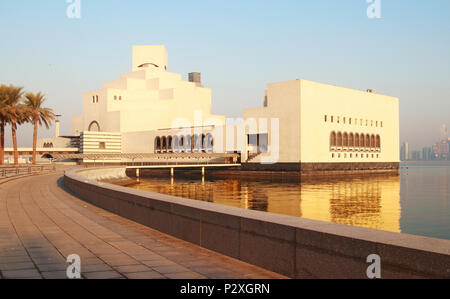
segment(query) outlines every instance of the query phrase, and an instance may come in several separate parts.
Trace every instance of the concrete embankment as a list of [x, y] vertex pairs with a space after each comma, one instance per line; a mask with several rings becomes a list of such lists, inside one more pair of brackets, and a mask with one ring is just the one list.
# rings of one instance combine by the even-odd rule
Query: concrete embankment
[[126, 172], [124, 168], [108, 168], [67, 172], [64, 181], [65, 185], [81, 198], [102, 208], [165, 233], [226, 255], [293, 278], [313, 277], [324, 278], [367, 278], [368, 257], [375, 254], [381, 258], [381, 278], [450, 278], [450, 241], [349, 226], [256, 211], [247, 210], [127, 188], [96, 181], [103, 178], [123, 178]]

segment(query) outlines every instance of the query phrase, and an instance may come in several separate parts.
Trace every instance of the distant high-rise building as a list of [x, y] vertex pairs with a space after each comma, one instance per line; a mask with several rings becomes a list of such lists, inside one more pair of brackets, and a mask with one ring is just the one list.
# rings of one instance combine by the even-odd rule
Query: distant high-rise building
[[[449, 150], [450, 152], [450, 136], [448, 139], [447, 145], [448, 143]], [[449, 152], [448, 159], [449, 161], [450, 159], [450, 154]]]
[[441, 137], [440, 141], [448, 141], [448, 135], [447, 128], [445, 124], [443, 124], [441, 128], [441, 134], [440, 132]]
[[437, 143], [433, 146], [433, 150], [435, 158], [438, 160], [448, 160], [450, 155], [450, 145], [447, 138], [447, 140], [445, 141], [441, 141]]
[[403, 142], [402, 147], [401, 145], [400, 156], [401, 161], [405, 161], [409, 160], [409, 146], [408, 142]]
[[424, 147], [422, 150], [422, 160], [429, 161], [429, 160], [433, 160], [433, 152], [431, 147]]
[[419, 151], [412, 151], [412, 159], [413, 161], [417, 161], [421, 160], [421, 152]]

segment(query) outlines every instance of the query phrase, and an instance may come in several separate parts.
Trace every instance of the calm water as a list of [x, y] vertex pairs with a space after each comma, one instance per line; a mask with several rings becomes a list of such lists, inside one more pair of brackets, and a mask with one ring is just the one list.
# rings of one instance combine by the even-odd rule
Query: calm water
[[237, 207], [345, 224], [384, 230], [446, 239], [450, 239], [450, 164], [426, 163], [402, 164], [399, 176], [377, 176], [348, 179], [330, 179], [296, 183], [245, 181], [234, 179], [214, 180], [188, 179], [175, 177], [173, 181], [169, 178], [141, 179], [141, 182], [129, 186], [134, 188]]

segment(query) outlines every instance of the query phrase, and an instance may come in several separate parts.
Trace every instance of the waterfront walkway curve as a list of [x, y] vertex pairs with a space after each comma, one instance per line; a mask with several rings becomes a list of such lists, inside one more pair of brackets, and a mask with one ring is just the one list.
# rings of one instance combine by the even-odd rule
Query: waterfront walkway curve
[[204, 278], [285, 278], [277, 274], [205, 249], [162, 233], [113, 214], [82, 201], [65, 190], [61, 183], [62, 174], [60, 170], [52, 174], [24, 177], [0, 183], [0, 278], [66, 278], [67, 262], [67, 255], [76, 254], [81, 257], [81, 269], [82, 277], [87, 279], [128, 278], [156, 279], [161, 278], [185, 278], [189, 279]]

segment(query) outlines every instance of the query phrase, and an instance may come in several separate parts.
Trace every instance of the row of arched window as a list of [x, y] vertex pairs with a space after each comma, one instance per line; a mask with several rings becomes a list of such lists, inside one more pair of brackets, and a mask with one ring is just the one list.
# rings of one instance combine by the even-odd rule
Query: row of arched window
[[332, 131], [330, 135], [330, 150], [333, 151], [345, 150], [356, 151], [381, 151], [381, 140], [380, 135], [357, 133], [337, 132]]
[[52, 142], [48, 142], [50, 143], [44, 143], [43, 146], [45, 148], [53, 148], [54, 147]]
[[155, 142], [154, 151], [156, 153], [212, 153], [214, 143], [212, 134], [193, 134], [195, 135], [167, 136], [159, 136], [155, 138]]

